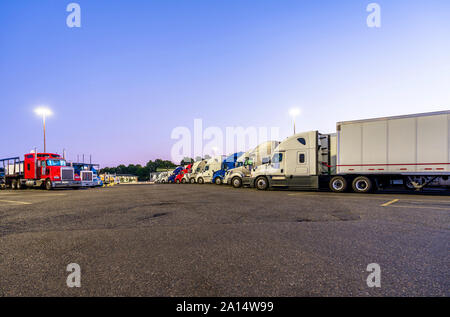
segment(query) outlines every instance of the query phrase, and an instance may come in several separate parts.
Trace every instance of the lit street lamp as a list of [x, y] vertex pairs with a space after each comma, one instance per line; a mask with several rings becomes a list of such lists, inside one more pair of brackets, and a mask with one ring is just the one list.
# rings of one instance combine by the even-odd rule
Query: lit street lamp
[[52, 113], [50, 109], [42, 107], [38, 107], [40, 108], [35, 109], [35, 113], [43, 118], [43, 123], [44, 141], [44, 153], [46, 153], [46, 117], [52, 115]]
[[295, 124], [295, 118], [301, 113], [300, 109], [296, 108], [291, 108], [293, 109], [290, 109], [289, 113], [292, 118], [293, 118], [293, 122], [294, 134], [296, 133]]

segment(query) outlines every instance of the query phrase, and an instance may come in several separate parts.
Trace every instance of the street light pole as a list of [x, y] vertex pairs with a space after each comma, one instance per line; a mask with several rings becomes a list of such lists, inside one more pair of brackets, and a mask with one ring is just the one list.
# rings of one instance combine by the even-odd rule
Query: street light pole
[[296, 133], [296, 128], [295, 119], [300, 113], [300, 109], [296, 108], [292, 108], [294, 109], [290, 109], [289, 113], [291, 116], [293, 120], [293, 124], [294, 136]]
[[48, 153], [46, 151], [46, 115], [44, 112], [43, 117], [43, 125], [44, 141], [44, 153]]
[[46, 117], [51, 115], [52, 114], [51, 110], [41, 107], [35, 110], [35, 113], [41, 116], [42, 116], [43, 122], [44, 143], [44, 153], [46, 153]]

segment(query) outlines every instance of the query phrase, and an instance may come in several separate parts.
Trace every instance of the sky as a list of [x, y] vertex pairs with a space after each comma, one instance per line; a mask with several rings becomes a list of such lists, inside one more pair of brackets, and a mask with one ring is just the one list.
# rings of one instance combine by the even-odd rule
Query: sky
[[[3, 132], [0, 138], [0, 157], [21, 156], [36, 147], [42, 151], [42, 121], [33, 111], [38, 105], [47, 105], [55, 114], [47, 120], [47, 151], [61, 153], [65, 148], [68, 160], [76, 160], [77, 155], [92, 155], [93, 160], [103, 166], [142, 164], [157, 158], [170, 159], [174, 140], [170, 135], [177, 126], [193, 129], [194, 119], [202, 119], [204, 127], [279, 127], [280, 140], [292, 134], [292, 120], [289, 115], [289, 108], [300, 108], [302, 112], [295, 122], [297, 131], [317, 130], [326, 133], [335, 131], [336, 122], [340, 121], [443, 110], [450, 110], [450, 0], [400, 0], [376, 1], [381, 7], [381, 28], [367, 27], [367, 5], [373, 1], [349, 0], [332, 1], [272, 0], [76, 0], [0, 0], [0, 109]], [[79, 3], [81, 10], [81, 28], [68, 28], [66, 6], [72, 2]]]

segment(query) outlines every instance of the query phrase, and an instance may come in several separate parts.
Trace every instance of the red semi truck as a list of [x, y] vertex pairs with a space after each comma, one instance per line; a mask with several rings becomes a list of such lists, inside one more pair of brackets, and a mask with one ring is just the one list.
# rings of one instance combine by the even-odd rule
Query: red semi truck
[[191, 173], [192, 165], [193, 164], [188, 164], [175, 178], [175, 183], [179, 184], [180, 183], [184, 183], [186, 182], [186, 178], [184, 178], [184, 175], [190, 173]]
[[0, 168], [3, 171], [0, 176], [0, 183], [3, 188], [20, 189], [31, 187], [40, 187], [49, 190], [56, 188], [71, 188], [78, 189], [81, 185], [81, 181], [80, 176], [74, 173], [74, 168], [68, 165], [65, 159], [58, 154], [48, 153], [30, 153], [24, 155], [24, 159], [22, 162], [19, 157], [0, 159]]

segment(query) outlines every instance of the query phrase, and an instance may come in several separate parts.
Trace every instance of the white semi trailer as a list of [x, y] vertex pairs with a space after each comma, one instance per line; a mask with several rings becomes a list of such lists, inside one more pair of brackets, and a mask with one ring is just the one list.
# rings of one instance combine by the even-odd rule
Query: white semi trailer
[[313, 190], [328, 187], [335, 192], [343, 192], [351, 188], [354, 192], [365, 193], [378, 188], [385, 188], [392, 184], [402, 182], [407, 188], [419, 190], [426, 186], [439, 184], [444, 185], [449, 184], [450, 170], [450, 111], [435, 112], [355, 121], [337, 122], [337, 134], [322, 134], [317, 131], [300, 133], [290, 137], [280, 143], [269, 162], [252, 170], [251, 176], [246, 178], [245, 182], [261, 190], [271, 187], [285, 187], [295, 189]]

